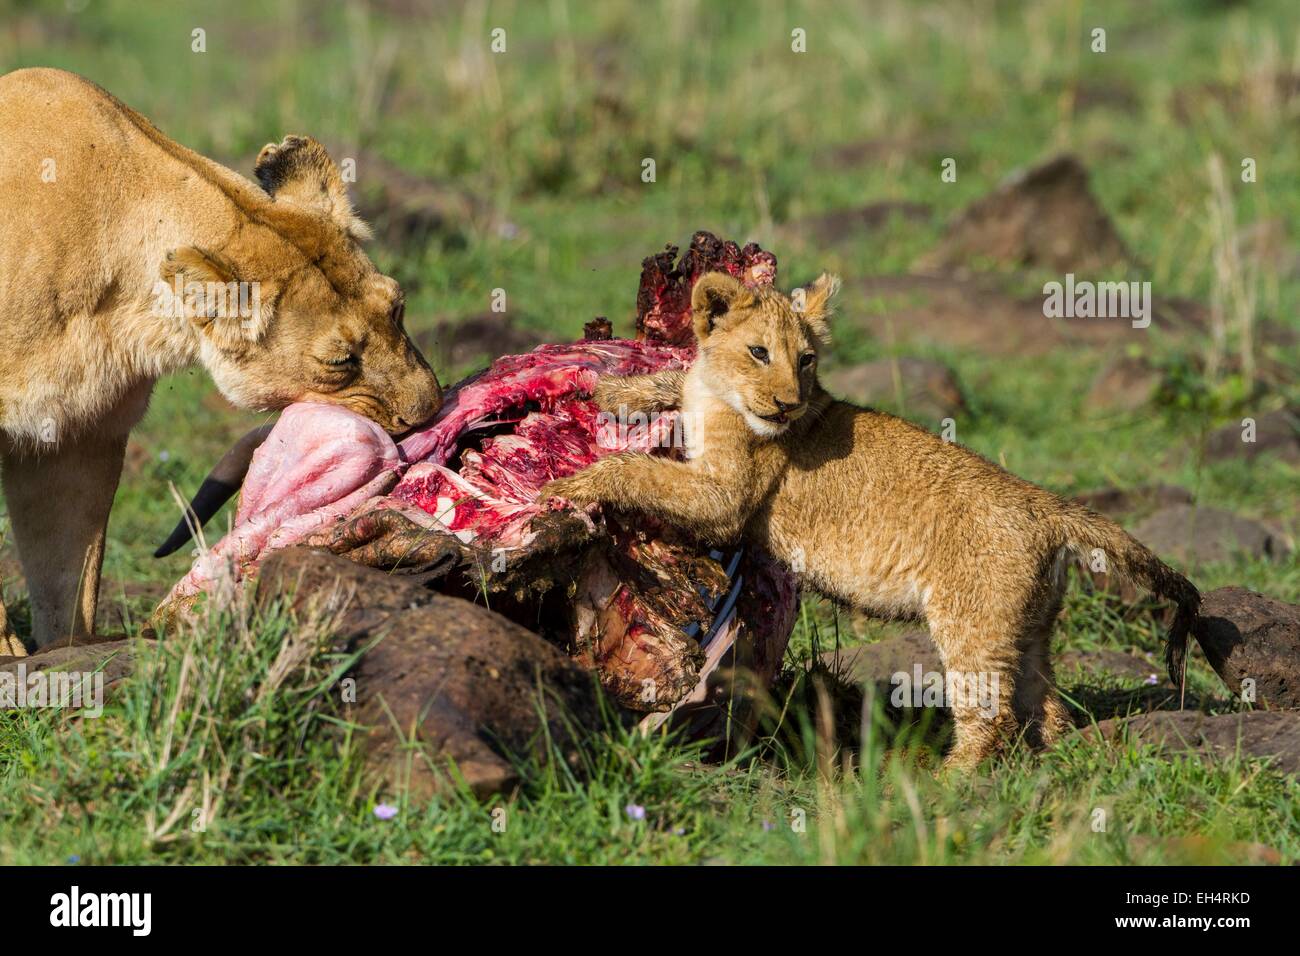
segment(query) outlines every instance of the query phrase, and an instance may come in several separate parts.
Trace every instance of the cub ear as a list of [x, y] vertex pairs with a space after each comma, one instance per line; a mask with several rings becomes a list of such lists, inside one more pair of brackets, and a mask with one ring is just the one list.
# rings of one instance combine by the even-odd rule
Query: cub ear
[[815, 334], [824, 340], [830, 336], [830, 320], [833, 313], [832, 300], [838, 292], [842, 281], [838, 276], [823, 272], [812, 284], [797, 291], [792, 298], [796, 313], [801, 315]]
[[254, 166], [255, 176], [266, 192], [277, 200], [286, 200], [323, 214], [334, 221], [357, 242], [371, 238], [370, 228], [355, 213], [339, 170], [322, 145], [310, 137], [287, 135], [279, 144], [269, 143], [260, 151]]
[[702, 341], [718, 327], [726, 328], [726, 317], [731, 311], [753, 305], [755, 295], [741, 281], [724, 272], [712, 272], [701, 277], [693, 287], [691, 303], [694, 329], [698, 340]]
[[216, 346], [224, 350], [236, 350], [251, 342], [261, 340], [271, 317], [273, 298], [262, 283], [241, 281], [232, 263], [220, 254], [197, 247], [184, 247], [168, 252], [160, 268], [161, 284], [156, 288], [155, 307], [159, 314], [192, 320]]

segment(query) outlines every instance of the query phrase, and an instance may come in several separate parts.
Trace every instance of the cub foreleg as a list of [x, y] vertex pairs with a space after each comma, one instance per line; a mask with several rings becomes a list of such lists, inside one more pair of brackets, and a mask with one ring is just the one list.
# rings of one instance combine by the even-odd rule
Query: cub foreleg
[[655, 412], [677, 407], [680, 402], [685, 372], [680, 370], [671, 370], [646, 375], [624, 376], [602, 376], [593, 395], [594, 400], [603, 411], [615, 413]]
[[617, 509], [641, 512], [683, 529], [702, 539], [716, 543], [728, 543], [738, 539], [749, 516], [745, 512], [745, 495], [732, 490], [729, 484], [719, 482], [718, 476], [704, 473], [686, 463], [635, 452], [624, 452], [601, 459], [574, 475], [552, 481], [541, 489], [540, 498], [561, 497], [578, 504], [600, 503]]

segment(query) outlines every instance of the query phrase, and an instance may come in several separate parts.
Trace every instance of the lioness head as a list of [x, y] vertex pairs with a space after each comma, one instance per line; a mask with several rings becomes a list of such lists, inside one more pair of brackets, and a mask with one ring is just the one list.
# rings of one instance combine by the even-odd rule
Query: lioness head
[[186, 247], [170, 251], [160, 271], [173, 296], [185, 295], [183, 316], [198, 327], [199, 357], [224, 395], [239, 406], [270, 411], [301, 400], [342, 404], [397, 434], [429, 419], [442, 404], [438, 380], [403, 329], [404, 298], [396, 281], [378, 272], [358, 244], [369, 232], [352, 210], [340, 172], [319, 142], [303, 137], [288, 137], [280, 144], [267, 144], [256, 161], [255, 174], [271, 200], [237, 205], [242, 221], [221, 248]]
[[767, 438], [778, 435], [805, 413], [816, 380], [818, 352], [829, 339], [830, 301], [840, 286], [838, 277], [823, 273], [816, 281], [789, 297], [770, 287], [753, 288], [725, 273], [717, 272], [700, 277], [692, 292], [693, 324], [705, 370], [704, 383], [739, 413], [754, 432]]

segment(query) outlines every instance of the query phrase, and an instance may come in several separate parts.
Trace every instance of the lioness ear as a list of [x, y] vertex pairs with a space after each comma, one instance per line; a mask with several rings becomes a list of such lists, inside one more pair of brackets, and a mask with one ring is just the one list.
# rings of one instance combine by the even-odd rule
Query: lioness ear
[[[811, 285], [797, 291], [792, 300], [796, 312], [801, 314], [812, 330], [820, 338], [825, 339], [829, 337], [830, 327], [830, 319], [833, 313], [831, 301], [839, 290], [841, 282], [838, 276], [823, 272]], [[800, 308], [800, 298], [803, 304]]]
[[277, 200], [286, 200], [322, 213], [333, 220], [357, 242], [371, 238], [371, 230], [355, 213], [339, 170], [322, 145], [310, 137], [287, 135], [280, 144], [268, 143], [260, 152], [254, 166], [255, 176], [266, 192]]
[[215, 345], [224, 350], [234, 350], [262, 338], [270, 319], [274, 297], [261, 283], [242, 281], [229, 260], [217, 253], [195, 247], [186, 247], [169, 251], [159, 271], [163, 282], [156, 290], [155, 310], [161, 315], [192, 320]]
[[698, 340], [702, 341], [718, 327], [726, 327], [726, 316], [730, 311], [752, 305], [755, 296], [741, 281], [724, 272], [711, 272], [701, 277], [696, 283], [692, 291], [692, 312], [694, 329]]

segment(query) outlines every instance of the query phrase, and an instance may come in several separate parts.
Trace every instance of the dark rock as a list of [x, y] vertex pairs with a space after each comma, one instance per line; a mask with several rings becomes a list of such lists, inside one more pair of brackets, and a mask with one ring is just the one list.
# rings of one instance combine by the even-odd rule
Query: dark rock
[[1206, 439], [1205, 456], [1208, 461], [1222, 461], [1239, 458], [1252, 461], [1264, 453], [1276, 453], [1281, 460], [1300, 464], [1300, 419], [1289, 410], [1280, 409], [1253, 418], [1254, 426], [1253, 441], [1246, 441], [1247, 426], [1240, 421], [1227, 424], [1211, 433]]
[[18, 674], [18, 666], [24, 666], [26, 675], [45, 670], [88, 672], [102, 672], [106, 698], [116, 691], [134, 669], [136, 644], [134, 640], [103, 640], [91, 643], [69, 644], [65, 642], [62, 646], [48, 646], [29, 656], [16, 658], [0, 657], [0, 671]]
[[369, 768], [386, 782], [424, 798], [448, 786], [448, 761], [479, 797], [509, 788], [518, 781], [512, 758], [543, 762], [556, 753], [577, 767], [577, 732], [602, 726], [594, 678], [540, 637], [484, 607], [427, 590], [417, 582], [359, 566], [322, 551], [288, 549], [268, 558], [258, 582], [258, 600], [265, 600], [286, 586], [292, 588], [293, 607], [332, 606], [339, 615], [339, 636], [349, 650], [367, 649], [348, 676], [355, 680], [356, 699], [349, 718], [369, 728], [365, 743]]
[[1165, 681], [1164, 666], [1132, 654], [1103, 648], [1062, 652], [1054, 657], [1054, 671], [1058, 678], [1077, 674], [1087, 677], [1110, 676], [1134, 683], [1149, 683], [1153, 675], [1160, 682]]
[[1222, 510], [1183, 504], [1164, 508], [1151, 515], [1132, 530], [1133, 535], [1158, 554], [1186, 564], [1196, 564], [1228, 561], [1238, 556], [1277, 558], [1289, 553], [1290, 547], [1279, 534], [1259, 522]]
[[[858, 282], [852, 291], [871, 307], [860, 312], [859, 322], [877, 341], [893, 343], [938, 343], [947, 348], [969, 349], [996, 356], [1040, 356], [1065, 347], [1120, 349], [1131, 344], [1148, 345], [1150, 329], [1135, 329], [1127, 318], [1048, 318], [1044, 313], [1044, 298], [1040, 295], [1023, 298], [1007, 294], [986, 278], [938, 274], [874, 275]], [[1152, 326], [1174, 339], [1199, 332], [1205, 320], [1204, 310], [1183, 301], [1156, 299], [1152, 304]]]
[[846, 143], [819, 152], [814, 161], [818, 168], [839, 170], [852, 169], [869, 164], [875, 166], [907, 160], [952, 149], [961, 135], [960, 130], [932, 130], [926, 133], [912, 135], [898, 133]]
[[912, 358], [900, 358], [875, 361], [833, 370], [826, 377], [827, 388], [834, 394], [862, 404], [896, 409], [902, 416], [935, 425], [944, 418], [959, 416], [967, 411], [966, 403], [955, 374], [942, 363]]
[[1087, 170], [1075, 156], [1060, 155], [1028, 169], [1016, 171], [993, 192], [971, 204], [952, 222], [939, 246], [921, 258], [917, 266], [923, 271], [960, 270], [979, 260], [991, 260], [1011, 266], [1035, 266], [1076, 273], [1124, 267], [1130, 258], [1116, 230], [1089, 188]]
[[1241, 696], [1246, 679], [1254, 682], [1254, 705], [1272, 710], [1300, 710], [1300, 607], [1275, 600], [1241, 587], [1221, 588], [1204, 595], [1195, 634], [1211, 665], [1234, 695]]
[[1113, 518], [1130, 517], [1148, 514], [1160, 508], [1180, 504], [1191, 504], [1193, 500], [1192, 493], [1180, 487], [1161, 484], [1124, 489], [1111, 487], [1085, 492], [1075, 496], [1075, 500], [1095, 511]]
[[262, 562], [258, 577], [256, 599], [259, 606], [281, 598], [288, 601], [289, 607], [300, 615], [320, 612], [333, 616], [335, 634], [343, 643], [379, 628], [391, 614], [431, 604], [436, 594], [424, 586], [424, 582], [334, 556], [315, 548], [293, 547], [273, 552]]
[[833, 740], [857, 741], [866, 709], [878, 706], [886, 724], [887, 740], [893, 740], [895, 734], [904, 733], [903, 741], [894, 740], [891, 746], [901, 743], [908, 748], [918, 747], [940, 753], [949, 742], [952, 731], [951, 714], [945, 702], [932, 696], [940, 686], [933, 675], [946, 676], [938, 651], [926, 630], [917, 628], [873, 643], [823, 652], [812, 668], [813, 679], [795, 685], [802, 695], [791, 696], [789, 707], [797, 707], [809, 714], [820, 714], [829, 701], [833, 724]]
[[1108, 681], [1086, 680], [1078, 682], [1063, 681], [1060, 686], [1067, 690], [1063, 699], [1076, 727], [1084, 727], [1110, 719], [1130, 717], [1136, 714], [1183, 710], [1198, 711], [1214, 702], [1213, 698], [1203, 698], [1190, 689], [1184, 693], [1165, 677], [1162, 667], [1157, 669], [1158, 682], [1150, 683], [1145, 679], [1140, 682], [1121, 681], [1117, 686], [1110, 686]]
[[895, 220], [917, 222], [929, 221], [932, 209], [928, 204], [908, 201], [883, 200], [852, 208], [836, 210], [799, 218], [783, 227], [782, 232], [794, 239], [812, 243], [821, 248], [839, 244], [855, 237], [880, 230]]
[[1157, 712], [1125, 718], [1108, 719], [1083, 731], [1085, 737], [1113, 742], [1127, 737], [1130, 742], [1155, 745], [1169, 752], [1189, 752], [1217, 758], [1230, 757], [1239, 752], [1242, 756], [1272, 759], [1274, 768], [1291, 775], [1300, 772], [1300, 713], [1257, 711], [1216, 715], [1207, 715], [1194, 710]]
[[1149, 404], [1156, 395], [1163, 381], [1163, 375], [1143, 359], [1123, 355], [1106, 363], [1094, 379], [1085, 398], [1085, 407], [1106, 412], [1132, 412], [1143, 408]]
[[517, 236], [518, 229], [514, 224], [497, 216], [489, 204], [458, 185], [410, 172], [375, 153], [344, 148], [334, 155], [339, 162], [350, 156], [356, 159], [356, 182], [353, 188], [361, 214], [375, 229], [376, 234], [385, 244], [395, 247], [422, 244], [435, 237], [462, 236], [469, 231], [487, 232], [506, 238]]
[[831, 672], [847, 681], [860, 684], [890, 685], [892, 677], [900, 672], [914, 678], [916, 666], [920, 666], [922, 674], [944, 672], [940, 656], [927, 630], [916, 629], [870, 644], [860, 645], [824, 652], [820, 658]]

